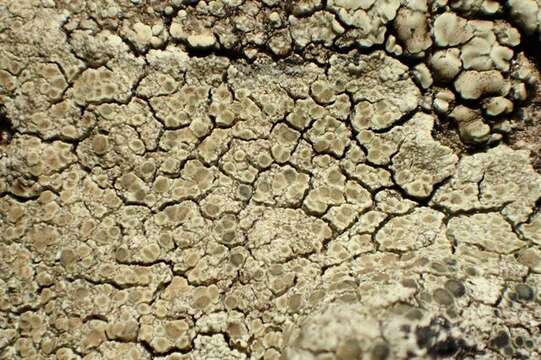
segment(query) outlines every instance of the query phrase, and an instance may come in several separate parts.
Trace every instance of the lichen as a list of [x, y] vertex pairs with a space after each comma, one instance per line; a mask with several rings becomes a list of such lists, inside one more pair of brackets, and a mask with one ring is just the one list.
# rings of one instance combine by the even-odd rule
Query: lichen
[[0, 0], [0, 359], [277, 359], [541, 358], [541, 176], [529, 150], [539, 149], [539, 55], [541, 27], [541, 0], [296, 0], [213, 0], [123, 1], [111, 0]]

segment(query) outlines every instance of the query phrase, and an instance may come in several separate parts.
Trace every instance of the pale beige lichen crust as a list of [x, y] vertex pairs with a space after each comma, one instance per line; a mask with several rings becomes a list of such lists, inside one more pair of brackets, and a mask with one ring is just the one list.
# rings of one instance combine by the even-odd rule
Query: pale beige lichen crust
[[541, 27], [541, 0], [297, 0], [169, 0], [0, 0], [0, 359], [159, 359], [163, 360], [212, 359], [352, 359], [461, 358], [470, 359], [541, 358], [541, 178], [526, 148], [535, 144], [509, 142], [515, 128], [537, 128], [535, 92], [541, 77], [532, 56]]

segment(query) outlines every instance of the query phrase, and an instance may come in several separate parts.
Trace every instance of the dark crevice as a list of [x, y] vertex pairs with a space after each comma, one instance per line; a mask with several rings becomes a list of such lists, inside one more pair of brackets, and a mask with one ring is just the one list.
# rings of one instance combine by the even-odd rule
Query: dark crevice
[[523, 51], [530, 60], [535, 63], [537, 69], [541, 68], [541, 42], [537, 34], [533, 35], [529, 35], [522, 33], [522, 38], [521, 43], [518, 48]]
[[501, 18], [502, 18], [508, 21], [520, 32], [521, 38], [520, 44], [514, 49], [516, 53], [523, 51], [529, 59], [535, 63], [537, 69], [541, 68], [541, 41], [539, 33], [529, 34], [524, 31], [521, 26], [517, 22], [512, 14], [511, 7], [506, 0], [503, 5], [503, 12]]
[[0, 146], [10, 144], [15, 133], [12, 122], [8, 117], [6, 113], [5, 109], [0, 103]]

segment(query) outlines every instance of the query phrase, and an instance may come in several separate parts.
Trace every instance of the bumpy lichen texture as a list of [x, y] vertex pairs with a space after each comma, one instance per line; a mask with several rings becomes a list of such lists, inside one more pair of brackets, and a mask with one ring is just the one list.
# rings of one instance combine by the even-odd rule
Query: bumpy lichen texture
[[539, 170], [541, 111], [538, 70], [541, 26], [541, 0], [205, 0], [0, 0], [0, 359], [195, 359], [356, 359], [463, 358], [468, 359], [541, 358], [541, 176]]

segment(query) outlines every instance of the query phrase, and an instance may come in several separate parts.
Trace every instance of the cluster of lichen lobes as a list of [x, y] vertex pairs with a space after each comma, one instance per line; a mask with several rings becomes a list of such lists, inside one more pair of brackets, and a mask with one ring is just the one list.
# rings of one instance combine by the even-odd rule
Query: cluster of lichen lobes
[[[541, 358], [541, 175], [534, 170], [526, 144], [505, 145], [513, 130], [539, 121], [527, 116], [541, 76], [522, 42], [536, 40], [541, 32], [541, 0], [385, 0], [216, 1], [10, 0], [0, 2], [0, 337], [0, 359], [292, 359], [519, 358]], [[440, 133], [450, 123], [460, 140], [456, 143], [454, 132]]]

